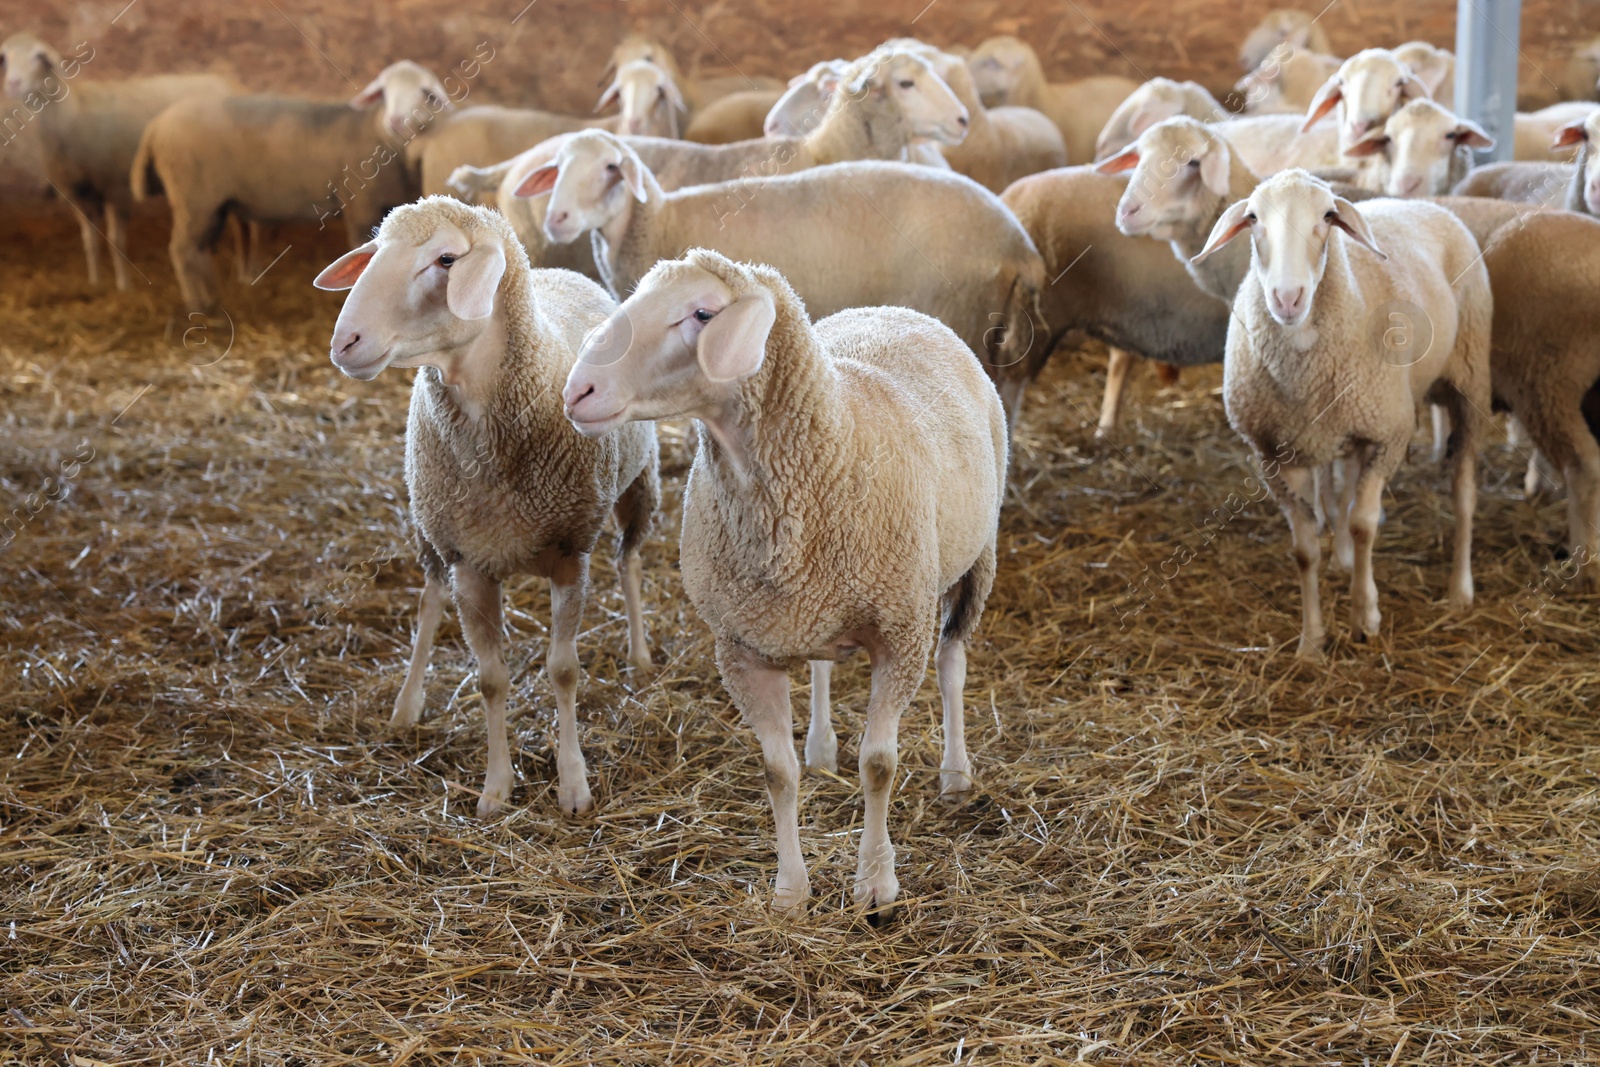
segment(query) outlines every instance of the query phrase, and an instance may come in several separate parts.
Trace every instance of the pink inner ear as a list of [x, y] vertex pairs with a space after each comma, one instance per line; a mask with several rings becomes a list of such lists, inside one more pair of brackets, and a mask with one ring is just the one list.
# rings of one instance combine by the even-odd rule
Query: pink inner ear
[[1317, 122], [1336, 107], [1342, 97], [1342, 93], [1338, 88], [1324, 98], [1314, 111], [1310, 113], [1300, 129], [1300, 132], [1306, 132]]
[[539, 168], [528, 175], [516, 189], [513, 195], [519, 198], [530, 198], [550, 192], [556, 183], [559, 175], [559, 168], [552, 164]]
[[345, 289], [353, 287], [376, 253], [370, 252], [351, 254], [329, 268], [316, 280], [321, 287], [329, 289]]
[[1136, 168], [1139, 162], [1139, 156], [1136, 150], [1129, 149], [1095, 166], [1098, 173], [1111, 174], [1128, 171]]
[[1573, 123], [1559, 129], [1552, 144], [1551, 148], [1568, 146], [1586, 140], [1586, 132], [1582, 123]]

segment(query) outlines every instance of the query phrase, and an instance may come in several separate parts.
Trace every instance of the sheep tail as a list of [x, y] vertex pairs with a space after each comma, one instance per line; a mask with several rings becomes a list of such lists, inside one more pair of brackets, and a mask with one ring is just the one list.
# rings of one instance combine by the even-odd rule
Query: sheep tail
[[142, 202], [152, 195], [160, 195], [163, 191], [159, 175], [155, 171], [154, 167], [152, 133], [154, 129], [154, 123], [147, 125], [142, 135], [130, 174], [130, 180], [134, 201]]
[[946, 610], [940, 638], [945, 642], [969, 640], [978, 625], [988, 596], [992, 588], [996, 570], [996, 546], [990, 542], [973, 565], [945, 595]]

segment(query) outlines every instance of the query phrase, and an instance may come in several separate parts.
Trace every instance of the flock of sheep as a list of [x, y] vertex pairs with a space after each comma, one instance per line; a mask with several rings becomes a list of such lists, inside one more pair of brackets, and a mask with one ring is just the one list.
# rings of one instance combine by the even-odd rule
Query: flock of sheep
[[547, 666], [558, 704], [558, 803], [575, 814], [592, 805], [576, 720], [579, 628], [592, 552], [609, 515], [615, 521], [632, 665], [649, 667], [638, 549], [662, 500], [654, 419], [689, 417], [698, 425], [679, 548], [685, 589], [714, 634], [720, 677], [761, 744], [777, 826], [777, 906], [800, 907], [810, 890], [800, 846], [788, 668], [811, 663], [807, 766], [837, 770], [828, 673], [840, 654], [865, 649], [873, 677], [858, 761], [866, 809], [854, 896], [874, 916], [888, 912], [899, 893], [886, 817], [897, 764], [897, 726], [934, 658], [943, 711], [942, 793], [960, 795], [973, 785], [962, 725], [966, 650], [993, 582], [1009, 437], [1025, 388], [1066, 335], [1085, 332], [1113, 346], [1099, 431], [1114, 431], [1123, 384], [1135, 355], [1177, 366], [1223, 361], [1225, 408], [1289, 521], [1304, 596], [1300, 654], [1321, 655], [1320, 530], [1332, 526], [1334, 564], [1350, 572], [1353, 634], [1376, 634], [1381, 616], [1371, 562], [1385, 485], [1406, 457], [1421, 403], [1433, 404], [1437, 457], [1449, 461], [1457, 529], [1448, 604], [1472, 604], [1471, 537], [1478, 445], [1495, 409], [1538, 451], [1528, 481], [1560, 477], [1568, 488], [1571, 550], [1587, 581], [1600, 571], [1600, 453], [1584, 400], [1600, 376], [1594, 295], [1600, 284], [1600, 103], [1574, 100], [1516, 116], [1516, 162], [1471, 170], [1471, 149], [1493, 143], [1482, 128], [1451, 113], [1453, 57], [1419, 41], [1339, 59], [1308, 15], [1276, 11], [1243, 45], [1242, 116], [1197, 84], [1102, 77], [1051, 85], [1028, 44], [1003, 36], [962, 54], [898, 38], [856, 60], [818, 63], [785, 86], [685, 77], [662, 46], [635, 36], [619, 45], [604, 78], [616, 118], [587, 119], [491, 105], [457, 106], [483, 54], [443, 79], [410, 61], [392, 64], [348, 104], [248, 94], [211, 75], [71, 83], [73, 61], [26, 34], [0, 45], [8, 95], [33, 104], [51, 184], [81, 215], [91, 280], [96, 279], [100, 210], [119, 287], [126, 285], [122, 219], [131, 201], [162, 193], [172, 208], [171, 260], [191, 312], [217, 310], [214, 246], [231, 226], [247, 273], [264, 226], [342, 218], [353, 249], [316, 277], [318, 288], [348, 291], [330, 346], [340, 371], [364, 381], [391, 367], [416, 368], [404, 461], [425, 584], [409, 670], [393, 709], [398, 727], [419, 720], [431, 643], [450, 592], [475, 657], [490, 729], [481, 816], [511, 797], [500, 583], [520, 573], [551, 579], [553, 616]]

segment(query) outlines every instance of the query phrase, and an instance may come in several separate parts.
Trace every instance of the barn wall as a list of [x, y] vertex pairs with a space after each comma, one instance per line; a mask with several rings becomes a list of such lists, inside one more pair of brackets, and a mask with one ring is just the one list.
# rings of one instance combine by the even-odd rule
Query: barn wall
[[[475, 81], [476, 98], [583, 112], [593, 105], [603, 55], [628, 29], [640, 29], [668, 43], [688, 71], [787, 76], [820, 59], [863, 52], [889, 36], [915, 34], [937, 43], [973, 43], [993, 32], [1015, 32], [1038, 47], [1052, 76], [1063, 78], [1094, 72], [1192, 78], [1224, 91], [1237, 76], [1234, 57], [1244, 30], [1284, 0], [1066, 0], [1048, 3], [1007, 0], [727, 0], [385, 0], [360, 4], [338, 0], [125, 0], [0, 0], [0, 33], [29, 29], [62, 46], [88, 40], [96, 53], [84, 76], [101, 77], [210, 68], [231, 70], [249, 87], [309, 94], [346, 95], [392, 59], [409, 56], [442, 72], [470, 58], [479, 42], [489, 41], [496, 55]], [[1346, 53], [1367, 45], [1421, 38], [1453, 46], [1454, 0], [1336, 0], [1322, 18], [1336, 49]], [[1600, 0], [1524, 0], [1523, 54], [1556, 79], [1573, 40], [1600, 33]], [[0, 173], [14, 172], [20, 146], [0, 147]]]

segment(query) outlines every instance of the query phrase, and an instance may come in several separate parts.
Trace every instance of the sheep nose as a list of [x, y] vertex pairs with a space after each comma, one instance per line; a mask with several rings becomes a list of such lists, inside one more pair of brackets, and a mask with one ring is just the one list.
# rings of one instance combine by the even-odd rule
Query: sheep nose
[[334, 342], [338, 355], [345, 355], [362, 340], [362, 335], [358, 332], [349, 335], [347, 341], [342, 345], [339, 344], [339, 337], [335, 335]]
[[1305, 290], [1303, 286], [1293, 290], [1273, 289], [1273, 296], [1281, 313], [1286, 317], [1294, 317], [1300, 311], [1303, 301]]
[[964, 114], [957, 117], [957, 123], [961, 129], [967, 129], [969, 125], [969, 119], [967, 115]]
[[569, 383], [563, 392], [563, 402], [569, 413], [580, 403], [595, 392], [595, 385], [577, 382]]
[[1400, 187], [1400, 198], [1407, 198], [1416, 195], [1422, 184], [1422, 178], [1419, 176], [1409, 176], [1402, 180]]

